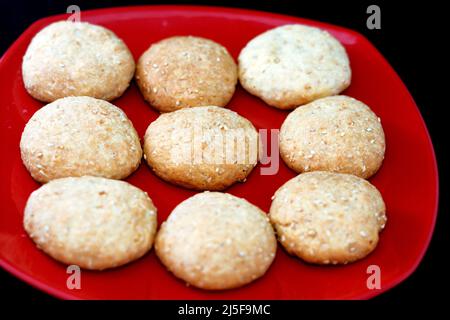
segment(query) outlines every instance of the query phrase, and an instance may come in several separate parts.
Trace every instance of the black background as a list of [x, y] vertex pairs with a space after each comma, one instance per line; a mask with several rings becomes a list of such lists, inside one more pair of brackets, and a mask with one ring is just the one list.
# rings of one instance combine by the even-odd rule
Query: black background
[[[229, 6], [247, 8], [298, 16], [330, 23], [353, 29], [363, 34], [380, 50], [397, 72], [410, 90], [426, 122], [433, 141], [438, 159], [440, 178], [440, 208], [434, 236], [424, 259], [416, 271], [404, 282], [373, 300], [377, 302], [385, 302], [413, 306], [415, 302], [433, 302], [441, 299], [449, 284], [446, 263], [448, 252], [448, 229], [449, 224], [448, 185], [444, 184], [449, 177], [446, 152], [448, 136], [446, 126], [449, 90], [448, 63], [450, 56], [447, 49], [449, 36], [443, 1], [354, 1], [267, 1], [193, 1], [152, 2], [162, 4], [174, 3]], [[77, 4], [83, 10], [102, 7], [153, 3], [149, 1], [68, 1], [62, 0], [34, 1], [16, 0], [10, 1], [0, 0], [0, 27], [0, 54], [3, 54], [13, 41], [35, 20], [50, 15], [64, 13], [68, 5]], [[55, 299], [19, 281], [0, 269], [0, 295], [8, 299], [24, 301], [51, 301]], [[381, 7], [381, 30], [368, 30], [366, 26], [366, 8], [373, 3]]]

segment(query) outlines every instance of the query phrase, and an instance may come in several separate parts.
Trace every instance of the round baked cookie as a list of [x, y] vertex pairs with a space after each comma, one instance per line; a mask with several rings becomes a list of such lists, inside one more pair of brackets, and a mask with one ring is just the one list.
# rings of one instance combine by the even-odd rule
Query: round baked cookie
[[51, 102], [62, 97], [73, 96], [89, 96], [106, 100], [112, 100], [122, 95], [129, 85], [134, 73], [135, 67], [134, 59], [126, 45], [112, 31], [100, 26], [82, 22], [59, 21], [51, 24], [38, 32], [31, 42], [23, 58], [22, 71], [25, 88], [34, 98], [46, 102]]
[[162, 40], [150, 46], [148, 50], [144, 52], [137, 63], [136, 80], [144, 97], [153, 107], [162, 112], [169, 112], [183, 108], [210, 105], [224, 106], [229, 102], [233, 95], [237, 81], [237, 66], [225, 47], [211, 40], [203, 38], [190, 36], [177, 36]]
[[277, 246], [276, 239], [272, 228], [265, 213], [245, 200], [225, 193], [213, 192], [205, 192], [196, 195], [180, 203], [172, 212], [166, 221], [162, 224], [155, 241], [155, 250], [162, 263], [177, 277], [198, 288], [213, 290], [229, 289], [242, 286], [264, 275], [274, 259]]
[[354, 175], [318, 171], [301, 174], [290, 180], [276, 191], [270, 210], [270, 219], [278, 235], [279, 240], [288, 253], [295, 255], [310, 263], [325, 264], [345, 264], [363, 258], [375, 249], [379, 239], [379, 233], [384, 227], [387, 220], [385, 213], [385, 205], [381, 195], [377, 189], [367, 181]]
[[269, 30], [252, 39], [242, 50], [238, 58], [239, 66], [239, 81], [247, 91], [263, 100], [271, 106], [282, 109], [291, 109], [319, 98], [340, 93], [350, 85], [351, 77], [351, 71], [348, 57], [344, 48], [337, 39], [324, 30], [296, 24], [279, 27]]
[[293, 111], [286, 118], [280, 129], [280, 153], [283, 160], [289, 167], [297, 172], [314, 171], [319, 170], [353, 174], [363, 178], [368, 178], [377, 172], [381, 165], [384, 158], [385, 148], [385, 137], [380, 120], [370, 109], [367, 105], [355, 99], [345, 96], [334, 96], [317, 100]]
[[88, 175], [117, 179], [123, 179], [136, 170], [140, 163], [142, 155], [142, 151], [138, 135], [131, 122], [122, 110], [108, 102], [90, 97], [67, 97], [55, 101], [38, 110], [31, 118], [24, 128], [20, 143], [21, 156], [24, 164], [35, 180], [44, 183], [57, 178]]
[[160, 115], [158, 119], [150, 124], [144, 138], [144, 157], [149, 165], [159, 177], [174, 184], [197, 190], [222, 190], [238, 181], [244, 181], [258, 161], [258, 134], [251, 122], [231, 110], [214, 106], [204, 106], [202, 107], [190, 108]]
[[139, 258], [152, 248], [157, 225], [156, 215], [157, 211], [148, 195], [141, 190], [125, 182], [96, 177], [71, 177], [54, 180], [42, 186], [31, 194], [26, 205], [24, 215], [24, 227], [27, 233], [40, 249], [55, 259], [69, 265], [73, 264], [85, 269], [100, 270], [120, 266]]

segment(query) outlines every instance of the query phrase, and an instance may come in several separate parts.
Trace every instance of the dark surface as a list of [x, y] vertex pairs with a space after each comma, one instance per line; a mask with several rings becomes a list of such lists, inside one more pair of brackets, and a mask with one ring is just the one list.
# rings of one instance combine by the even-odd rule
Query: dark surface
[[[214, 5], [240, 7], [287, 14], [330, 23], [353, 29], [363, 34], [381, 51], [403, 80], [412, 94], [426, 122], [433, 141], [438, 159], [440, 178], [440, 208], [434, 236], [424, 259], [414, 274], [398, 286], [374, 299], [378, 302], [400, 302], [411, 305], [410, 301], [431, 302], [442, 299], [449, 282], [446, 273], [446, 262], [448, 235], [446, 230], [449, 220], [448, 185], [443, 183], [449, 176], [449, 170], [446, 164], [447, 134], [444, 126], [446, 105], [444, 97], [450, 93], [443, 87], [449, 83], [445, 73], [450, 59], [443, 47], [448, 38], [445, 26], [445, 11], [440, 2], [398, 2], [372, 1], [360, 1], [348, 2], [323, 0], [314, 2], [295, 1], [198, 1], [194, 2], [174, 1], [170, 3]], [[41, 17], [65, 12], [68, 5], [77, 4], [84, 10], [100, 7], [137, 4], [150, 4], [150, 1], [82, 1], [70, 0], [28, 1], [22, 0], [6, 1], [0, 0], [0, 9], [3, 14], [0, 20], [0, 55], [33, 22]], [[22, 282], [0, 269], [0, 295], [9, 299], [27, 301], [50, 301], [54, 299]], [[367, 13], [366, 8], [372, 4], [378, 4], [381, 9], [381, 30], [369, 30], [366, 26]]]

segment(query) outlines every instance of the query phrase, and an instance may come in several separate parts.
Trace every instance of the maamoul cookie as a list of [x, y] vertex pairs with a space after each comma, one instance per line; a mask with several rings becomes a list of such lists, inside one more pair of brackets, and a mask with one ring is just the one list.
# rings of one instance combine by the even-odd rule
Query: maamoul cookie
[[51, 102], [62, 97], [73, 96], [89, 96], [106, 100], [111, 100], [121, 96], [128, 86], [134, 74], [135, 66], [134, 59], [126, 45], [112, 31], [100, 26], [82, 22], [59, 21], [51, 24], [38, 32], [31, 42], [23, 58], [22, 71], [25, 88], [34, 98], [46, 102]]
[[147, 194], [141, 190], [125, 182], [96, 177], [86, 177], [64, 178], [51, 181], [32, 193], [26, 205], [24, 215], [24, 227], [27, 233], [40, 249], [55, 259], [66, 264], [73, 264], [86, 269], [101, 270], [122, 265], [139, 258], [151, 249], [156, 231], [157, 222], [156, 217], [156, 209]]
[[44, 183], [56, 178], [88, 175], [119, 179], [125, 178], [138, 168], [141, 160], [142, 151], [138, 135], [131, 122], [123, 111], [119, 108], [106, 101], [88, 97], [67, 97], [55, 101], [38, 110], [31, 118], [25, 127], [20, 142], [21, 155], [24, 164], [35, 180]]
[[276, 191], [270, 210], [270, 219], [277, 232], [279, 240], [288, 253], [295, 255], [310, 263], [325, 264], [345, 264], [363, 258], [375, 249], [379, 239], [379, 233], [384, 227], [386, 222], [385, 207], [382, 197], [378, 190], [367, 181], [354, 175], [317, 171], [301, 174], [290, 180]]
[[256, 164], [258, 157], [258, 134], [251, 122], [228, 109], [212, 106], [202, 106], [204, 107], [189, 108], [163, 114], [156, 120], [149, 125], [144, 138], [144, 157], [149, 165], [160, 178], [183, 187], [201, 190], [221, 190], [238, 181], [244, 181]]
[[340, 42], [327, 32], [317, 28], [302, 25], [294, 24], [279, 27], [269, 30], [252, 39], [242, 50], [239, 56], [239, 80], [243, 87], [252, 94], [257, 96], [273, 107], [284, 109], [291, 109], [321, 97], [338, 94], [349, 86], [351, 79], [351, 71], [347, 54]]
[[212, 290], [228, 289], [242, 286], [264, 275], [274, 259], [277, 247], [275, 235], [265, 213], [245, 200], [225, 193], [213, 192], [205, 192], [196, 195], [184, 201], [177, 206], [162, 225], [155, 241], [155, 250], [162, 263], [177, 277], [196, 287]]
[[353, 174], [363, 178], [367, 178], [375, 174], [380, 167], [384, 158], [385, 148], [385, 139], [380, 120], [370, 109], [367, 105], [355, 99], [345, 96], [334, 96], [320, 99], [296, 109], [288, 115], [281, 127], [280, 134], [280, 153], [282, 158], [289, 167], [297, 172], [321, 170]]
[[140, 58], [137, 64], [136, 77], [137, 82], [144, 97], [153, 107], [162, 112], [169, 112], [183, 108], [209, 105], [224, 106], [228, 103], [234, 93], [237, 80], [237, 67], [233, 59], [225, 48], [219, 44], [211, 40], [203, 38], [190, 36], [176, 36], [161, 41], [152, 45]]

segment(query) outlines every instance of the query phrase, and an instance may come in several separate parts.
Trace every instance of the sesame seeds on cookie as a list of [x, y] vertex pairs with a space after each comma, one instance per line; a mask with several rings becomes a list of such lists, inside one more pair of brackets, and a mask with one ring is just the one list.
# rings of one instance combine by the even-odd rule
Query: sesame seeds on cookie
[[293, 109], [301, 105], [322, 97], [338, 94], [350, 85], [351, 77], [351, 71], [348, 57], [346, 51], [339, 41], [326, 31], [317, 28], [296, 24], [270, 29], [251, 40], [242, 50], [238, 58], [239, 66], [239, 79], [241, 84], [247, 91], [263, 100], [268, 104], [279, 109]]
[[31, 194], [26, 205], [24, 215], [24, 228], [30, 237], [40, 249], [55, 259], [66, 264], [74, 264], [86, 269], [99, 270], [121, 266], [139, 258], [151, 249], [156, 232], [157, 221], [156, 217], [157, 211], [151, 200], [145, 192], [123, 181], [94, 177], [85, 176], [56, 179], [42, 186]]
[[274, 259], [277, 245], [275, 235], [266, 215], [260, 209], [243, 199], [225, 193], [213, 192], [204, 192], [196, 195], [180, 203], [172, 212], [168, 218], [162, 225], [155, 241], [155, 250], [162, 263], [177, 277], [192, 285], [203, 289], [214, 290], [230, 289], [242, 286], [264, 275]]
[[258, 159], [258, 134], [251, 122], [231, 110], [214, 106], [204, 106], [200, 107], [183, 109], [160, 115], [158, 119], [151, 123], [147, 129], [144, 139], [144, 157], [149, 165], [158, 176], [167, 181], [187, 188], [199, 190], [222, 190], [236, 182], [245, 180], [256, 164]]
[[44, 183], [57, 178], [88, 175], [117, 179], [124, 179], [138, 168], [142, 157], [142, 150], [138, 135], [131, 122], [121, 109], [106, 101], [89, 97], [67, 97], [55, 101], [38, 110], [31, 118], [24, 128], [20, 143], [21, 156], [24, 164], [34, 179]]
[[269, 213], [270, 219], [278, 235], [278, 239], [288, 253], [295, 255], [308, 262], [320, 264], [344, 264], [361, 259], [374, 250], [379, 240], [379, 233], [386, 225], [385, 205], [380, 192], [369, 182], [353, 175], [328, 172], [315, 171], [301, 174], [287, 182], [276, 191]]
[[367, 105], [353, 98], [346, 96], [333, 96], [316, 100], [295, 110], [289, 114], [283, 123], [280, 130], [280, 154], [285, 163], [296, 172], [303, 172], [319, 170], [353, 174], [367, 179], [378, 171], [384, 158], [385, 148], [385, 136], [380, 120]]
[[233, 59], [225, 48], [219, 44], [211, 40], [199, 37], [187, 36], [177, 36], [162, 40], [150, 46], [148, 50], [144, 52], [137, 63], [136, 80], [144, 97], [153, 107], [162, 112], [169, 112], [183, 108], [210, 105], [223, 107], [227, 104], [233, 95], [237, 81], [237, 67]]
[[111, 31], [103, 27], [85, 22], [58, 21], [49, 25], [36, 34], [32, 40], [23, 58], [22, 71], [25, 88], [34, 98], [46, 102], [50, 102], [68, 96], [89, 96], [109, 101], [121, 96], [128, 87], [130, 82], [134, 75], [135, 65], [133, 57], [126, 44]]

